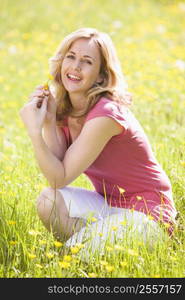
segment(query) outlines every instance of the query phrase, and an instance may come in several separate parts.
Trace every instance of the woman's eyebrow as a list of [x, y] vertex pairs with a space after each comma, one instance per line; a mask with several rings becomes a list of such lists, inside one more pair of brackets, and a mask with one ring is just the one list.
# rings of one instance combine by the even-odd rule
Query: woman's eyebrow
[[[85, 57], [89, 58], [93, 60], [94, 60], [96, 59], [88, 55], [84, 55], [83, 57]], [[67, 51], [70, 53], [75, 55], [76, 53], [75, 52], [70, 50], [71, 51]]]

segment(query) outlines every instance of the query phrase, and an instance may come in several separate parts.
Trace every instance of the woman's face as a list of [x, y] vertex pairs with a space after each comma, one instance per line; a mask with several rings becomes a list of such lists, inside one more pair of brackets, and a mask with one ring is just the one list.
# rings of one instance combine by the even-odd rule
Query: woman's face
[[88, 90], [92, 87], [95, 82], [101, 81], [101, 76], [99, 75], [101, 63], [101, 59], [99, 50], [95, 42], [91, 39], [81, 38], [72, 43], [70, 48], [64, 57], [61, 68], [62, 81], [65, 88], [68, 92], [70, 96], [77, 94], [81, 96], [84, 96]]

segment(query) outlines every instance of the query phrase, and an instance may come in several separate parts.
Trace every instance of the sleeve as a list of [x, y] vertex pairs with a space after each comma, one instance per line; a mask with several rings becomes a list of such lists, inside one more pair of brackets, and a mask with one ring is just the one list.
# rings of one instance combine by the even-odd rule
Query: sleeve
[[125, 130], [118, 135], [117, 137], [118, 137], [123, 134], [123, 135], [126, 134], [127, 129], [128, 129], [127, 110], [119, 104], [114, 101], [110, 100], [106, 98], [101, 98], [99, 101], [88, 114], [86, 120], [87, 121], [97, 117], [105, 116], [109, 117], [113, 119], [121, 125]]
[[68, 149], [71, 144], [69, 130], [67, 126], [63, 126], [65, 127], [61, 127], [61, 129], [64, 135], [66, 142], [67, 147]]

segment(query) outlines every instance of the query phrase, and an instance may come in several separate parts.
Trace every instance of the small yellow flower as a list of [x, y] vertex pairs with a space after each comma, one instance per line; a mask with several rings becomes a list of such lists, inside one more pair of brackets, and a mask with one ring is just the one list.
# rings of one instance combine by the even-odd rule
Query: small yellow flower
[[112, 226], [112, 230], [115, 231], [119, 228], [116, 226]]
[[97, 276], [97, 274], [96, 274], [92, 272], [93, 273], [88, 273], [88, 276], [91, 278], [96, 278]]
[[142, 196], [136, 196], [136, 198], [138, 201], [142, 200]]
[[109, 246], [108, 247], [107, 245], [106, 250], [110, 252], [113, 251], [113, 248]]
[[107, 272], [111, 272], [115, 270], [115, 268], [114, 267], [110, 265], [106, 265], [105, 268], [107, 271]]
[[85, 245], [81, 243], [77, 243], [76, 246], [77, 247], [80, 249], [84, 248], [85, 246]]
[[160, 278], [160, 275], [158, 274], [156, 274], [152, 277], [156, 278]]
[[16, 221], [12, 220], [10, 220], [6, 222], [10, 225], [15, 225], [16, 223]]
[[48, 257], [50, 259], [54, 257], [54, 254], [50, 252], [48, 252], [47, 254], [46, 252], [46, 257]]
[[118, 187], [120, 194], [121, 194], [125, 193], [125, 189], [121, 188], [118, 186]]
[[80, 249], [77, 247], [75, 246], [70, 248], [72, 254], [77, 254], [78, 253]]
[[149, 220], [154, 220], [154, 217], [150, 215], [148, 215]]
[[39, 240], [39, 244], [42, 245], [46, 245], [47, 243], [47, 241], [45, 240]]
[[60, 262], [59, 263], [60, 267], [66, 269], [70, 267], [70, 263], [68, 262], [62, 261]]
[[58, 248], [62, 246], [63, 244], [62, 243], [58, 241], [54, 241], [54, 243], [55, 247], [59, 247]]
[[72, 259], [73, 258], [69, 255], [64, 255], [63, 260], [67, 262], [70, 262]]
[[12, 245], [12, 246], [17, 244], [19, 242], [15, 241], [10, 241], [9, 244]]
[[101, 237], [103, 236], [103, 233], [101, 233], [97, 234]]
[[121, 261], [120, 264], [123, 268], [124, 267], [129, 264], [125, 261]]
[[104, 260], [100, 260], [100, 264], [103, 266], [109, 265], [108, 264], [108, 262]]
[[181, 164], [184, 168], [185, 166], [185, 161], [180, 161]]
[[46, 83], [43, 88], [44, 90], [48, 90], [49, 88], [48, 84]]
[[50, 74], [49, 73], [48, 78], [49, 80], [53, 80], [54, 78], [54, 76]]
[[96, 222], [97, 220], [97, 218], [93, 217], [91, 217], [89, 221], [92, 222]]
[[128, 223], [126, 222], [128, 221], [124, 220], [119, 223], [124, 226]]
[[165, 228], [168, 229], [171, 225], [168, 223], [164, 223]]
[[31, 259], [37, 258], [36, 257], [36, 255], [32, 253], [28, 253], [28, 257]]

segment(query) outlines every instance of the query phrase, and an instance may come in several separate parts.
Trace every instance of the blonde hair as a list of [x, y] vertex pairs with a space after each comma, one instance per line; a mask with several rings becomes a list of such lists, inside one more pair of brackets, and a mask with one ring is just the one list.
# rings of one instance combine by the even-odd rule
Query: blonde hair
[[[121, 68], [120, 63], [117, 57], [116, 51], [111, 39], [108, 34], [99, 31], [93, 28], [81, 28], [65, 37], [59, 46], [54, 56], [49, 59], [50, 72], [53, 77], [52, 85], [54, 90], [57, 107], [56, 118], [57, 116], [57, 124], [61, 125], [67, 116], [76, 117], [80, 117], [86, 115], [102, 96], [106, 96], [112, 100], [123, 104], [128, 106], [131, 102], [131, 96], [127, 89], [127, 85], [124, 78]], [[97, 46], [100, 52], [101, 58], [101, 62], [100, 73], [103, 79], [101, 83], [95, 84], [88, 90], [87, 95], [87, 105], [84, 110], [82, 114], [73, 114], [71, 101], [70, 101], [68, 93], [65, 88], [62, 82], [61, 75], [61, 67], [64, 57], [72, 45], [73, 42], [80, 38], [93, 39]]]

